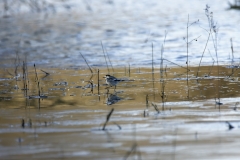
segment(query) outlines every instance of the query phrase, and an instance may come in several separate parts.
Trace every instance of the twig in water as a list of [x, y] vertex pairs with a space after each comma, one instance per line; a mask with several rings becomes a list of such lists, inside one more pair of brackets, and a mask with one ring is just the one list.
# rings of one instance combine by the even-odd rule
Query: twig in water
[[160, 113], [159, 109], [158, 109], [157, 105], [152, 103], [152, 105], [158, 114]]
[[38, 80], [38, 77], [35, 64], [34, 63], [35, 75], [35, 82], [39, 81]]
[[41, 71], [45, 73], [47, 75], [49, 75], [49, 73], [41, 69]]
[[116, 124], [118, 127], [120, 131], [122, 129], [120, 125], [115, 122], [113, 123]]
[[233, 126], [227, 121], [226, 122], [228, 125], [228, 129], [231, 130], [235, 127]]
[[88, 83], [90, 83], [91, 92], [93, 95], [93, 84], [92, 80], [89, 80]]
[[25, 123], [24, 119], [22, 119], [21, 124], [22, 128], [25, 128]]
[[41, 70], [41, 71], [45, 73], [45, 76], [41, 78], [42, 80], [46, 78], [46, 77], [50, 75], [48, 72]]
[[144, 111], [144, 115], [143, 113], [144, 117], [145, 117], [149, 115], [148, 111], [149, 105], [148, 99], [148, 95], [146, 95], [146, 109]]
[[[223, 103], [221, 103], [219, 98], [216, 98], [215, 96], [215, 109], [217, 104], [219, 107], [219, 113], [220, 111], [220, 105], [223, 105]], [[218, 101], [216, 100], [218, 99]]]
[[109, 121], [112, 114], [114, 110], [114, 108], [112, 108], [110, 112], [108, 114], [106, 118], [106, 121], [103, 126], [102, 130], [105, 130], [105, 128], [108, 122]]
[[147, 110], [149, 106], [149, 101], [148, 100], [149, 98], [147, 93], [146, 98], [146, 106]]

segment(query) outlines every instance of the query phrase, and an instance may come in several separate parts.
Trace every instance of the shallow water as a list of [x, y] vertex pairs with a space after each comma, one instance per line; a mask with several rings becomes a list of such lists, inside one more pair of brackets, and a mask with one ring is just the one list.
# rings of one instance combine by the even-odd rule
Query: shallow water
[[[232, 76], [227, 77], [232, 73], [232, 69], [225, 66], [219, 67], [220, 71], [219, 77], [215, 68], [209, 73], [210, 65], [200, 68], [199, 77], [195, 78], [197, 67], [190, 67], [189, 84], [189, 99], [185, 68], [167, 68], [161, 80], [158, 69], [152, 75], [152, 69], [146, 68], [131, 68], [130, 72], [124, 68], [116, 68], [113, 73], [110, 69], [110, 74], [124, 80], [117, 85], [116, 89], [108, 87], [102, 77], [109, 71], [100, 67], [99, 92], [98, 94], [98, 75], [95, 69], [92, 76], [89, 70], [84, 68], [68, 69], [44, 68], [48, 75], [43, 72], [40, 67], [36, 67], [37, 77], [33, 67], [28, 67], [28, 90], [22, 90], [24, 79], [20, 76], [17, 81], [5, 71], [0, 72], [0, 102], [1, 106], [0, 127], [0, 154], [2, 159], [24, 159], [28, 158], [35, 159], [125, 159], [129, 158], [142, 159], [186, 159], [221, 159], [226, 160], [239, 158], [238, 141], [240, 131], [239, 110], [238, 112], [239, 93], [238, 69], [234, 69]], [[164, 92], [166, 96], [164, 100], [164, 109], [161, 97], [163, 83], [165, 86]], [[104, 130], [103, 126], [111, 109], [114, 109]], [[36, 81], [40, 81], [40, 100]], [[216, 105], [218, 95], [222, 105]], [[157, 105], [159, 112], [152, 106]], [[9, 74], [15, 69], [8, 69]], [[230, 129], [228, 123], [235, 127]]]
[[[240, 33], [239, 31], [239, 10], [228, 10], [229, 6], [227, 1], [220, 2], [217, 0], [210, 1], [195, 0], [188, 2], [181, 0], [173, 0], [166, 2], [165, 1], [141, 0], [136, 3], [135, 1], [107, 0], [76, 1], [72, 0], [58, 2], [46, 1], [55, 7], [54, 11], [51, 9], [37, 13], [36, 9], [27, 7], [23, 5], [19, 8], [13, 5], [13, 9], [9, 11], [9, 17], [0, 19], [1, 38], [0, 45], [1, 66], [8, 67], [13, 67], [16, 51], [21, 58], [27, 57], [29, 65], [35, 63], [39, 65], [58, 67], [58, 63], [62, 66], [73, 67], [85, 65], [84, 61], [78, 52], [81, 52], [92, 66], [106, 66], [105, 59], [102, 49], [101, 41], [107, 53], [113, 66], [122, 66], [135, 65], [136, 67], [148, 66], [152, 64], [152, 43], [154, 47], [154, 64], [159, 65], [161, 57], [161, 50], [166, 30], [167, 34], [163, 56], [167, 65], [174, 65], [173, 62], [183, 66], [187, 62], [186, 45], [186, 28], [189, 14], [189, 23], [197, 21], [197, 23], [190, 26], [188, 35], [190, 43], [189, 44], [189, 65], [196, 65], [199, 63], [207, 41], [208, 35], [208, 21], [204, 11], [206, 4], [210, 6], [209, 12], [213, 12], [214, 23], [219, 27], [217, 42], [218, 56], [219, 63], [226, 64], [233, 60], [238, 63], [239, 40]], [[212, 35], [203, 56], [202, 63], [210, 65], [213, 61], [217, 62], [217, 57], [215, 52], [213, 43], [214, 35]], [[233, 38], [233, 46], [235, 54], [232, 57], [230, 38]], [[193, 40], [197, 37], [197, 41]]]

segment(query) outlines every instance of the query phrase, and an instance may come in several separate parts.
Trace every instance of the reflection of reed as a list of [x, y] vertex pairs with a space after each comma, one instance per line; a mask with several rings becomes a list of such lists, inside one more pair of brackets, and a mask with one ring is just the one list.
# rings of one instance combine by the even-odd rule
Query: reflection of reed
[[112, 108], [110, 112], [108, 114], [106, 118], [106, 121], [103, 126], [102, 130], [105, 130], [105, 128], [108, 122], [109, 121], [112, 114], [114, 110], [114, 108]]
[[155, 91], [154, 80], [155, 82], [154, 73], [154, 61], [153, 48], [153, 42], [152, 44], [152, 79], [153, 91], [154, 101], [155, 99]]

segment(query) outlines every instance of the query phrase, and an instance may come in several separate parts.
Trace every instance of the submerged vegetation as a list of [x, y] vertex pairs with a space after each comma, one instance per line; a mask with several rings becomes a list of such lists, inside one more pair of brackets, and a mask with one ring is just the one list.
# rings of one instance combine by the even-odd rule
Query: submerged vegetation
[[[199, 20], [190, 23], [188, 14], [186, 25], [186, 35], [184, 39], [186, 46], [186, 66], [171, 61], [165, 53], [165, 47], [168, 37], [168, 31], [164, 35], [160, 53], [156, 53], [153, 42], [151, 46], [151, 68], [145, 67], [133, 67], [130, 63], [126, 63], [125, 67], [114, 67], [104, 42], [100, 42], [105, 62], [106, 68], [99, 66], [93, 66], [82, 51], [79, 51], [79, 56], [84, 63], [83, 67], [67, 68], [52, 68], [29, 64], [27, 53], [23, 59], [19, 55], [20, 49], [16, 50], [14, 61], [11, 68], [5, 68], [0, 71], [0, 82], [1, 124], [0, 135], [6, 139], [0, 139], [0, 151], [6, 150], [6, 146], [13, 146], [12, 151], [0, 154], [4, 158], [15, 158], [20, 154], [23, 160], [30, 155], [33, 159], [35, 155], [41, 158], [59, 158], [76, 159], [80, 158], [99, 159], [110, 158], [127, 159], [132, 156], [138, 159], [151, 159], [156, 158], [160, 155], [164, 159], [174, 159], [178, 156], [182, 159], [192, 158], [197, 151], [187, 152], [192, 147], [192, 143], [196, 143], [194, 147], [199, 148], [200, 152], [208, 150], [207, 158], [215, 158], [208, 149], [219, 143], [226, 143], [227, 147], [231, 146], [226, 130], [239, 130], [238, 111], [238, 97], [240, 97], [238, 75], [239, 64], [235, 65], [233, 40], [230, 38], [230, 47], [232, 55], [231, 65], [220, 65], [218, 57], [218, 42], [219, 28], [208, 5], [206, 5], [205, 12], [209, 28], [204, 28], [198, 25]], [[200, 27], [208, 33], [198, 66], [191, 65], [189, 55], [191, 46], [203, 35], [189, 36], [189, 27]], [[211, 56], [213, 65], [202, 65], [203, 59], [208, 52]], [[29, 146], [36, 146], [37, 150], [31, 149], [23, 153], [23, 149], [18, 150], [17, 146]], [[105, 75], [112, 75], [117, 82], [109, 83], [104, 79]], [[239, 138], [239, 133], [231, 135], [235, 139]], [[37, 5], [38, 1], [28, 1]], [[210, 45], [214, 50], [213, 54], [210, 50]], [[7, 0], [3, 2], [8, 6]], [[222, 134], [214, 136], [220, 132]], [[195, 137], [190, 140], [190, 136]]]

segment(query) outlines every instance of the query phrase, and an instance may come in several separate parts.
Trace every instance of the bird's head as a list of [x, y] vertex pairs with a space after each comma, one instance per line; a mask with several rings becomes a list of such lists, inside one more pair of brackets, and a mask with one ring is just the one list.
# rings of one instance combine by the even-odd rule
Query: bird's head
[[111, 75], [106, 75], [102, 78], [109, 78], [110, 76]]

